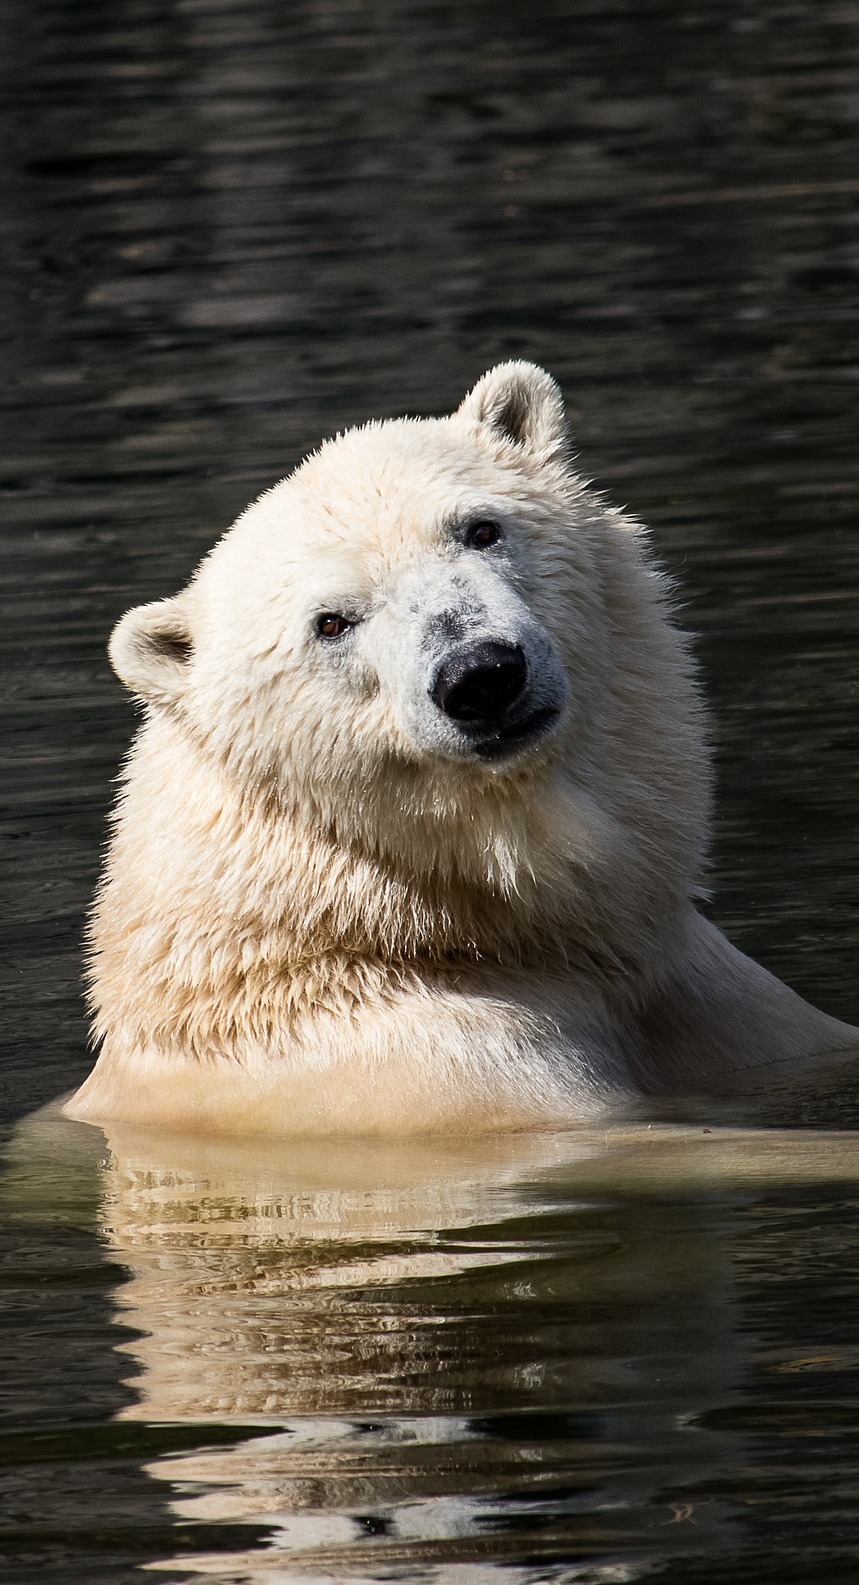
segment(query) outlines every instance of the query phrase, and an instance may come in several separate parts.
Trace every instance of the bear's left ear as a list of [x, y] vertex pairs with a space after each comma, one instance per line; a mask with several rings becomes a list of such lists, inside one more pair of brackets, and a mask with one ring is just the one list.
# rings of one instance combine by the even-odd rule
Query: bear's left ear
[[543, 460], [556, 460], [565, 450], [567, 435], [564, 401], [559, 387], [548, 373], [536, 365], [523, 361], [512, 361], [498, 365], [487, 372], [466, 397], [455, 415], [471, 419], [486, 427], [497, 440], [514, 443]]
[[181, 595], [134, 608], [125, 614], [113, 631], [109, 645], [109, 659], [119, 678], [132, 693], [149, 703], [171, 704], [184, 690], [193, 653], [193, 638]]

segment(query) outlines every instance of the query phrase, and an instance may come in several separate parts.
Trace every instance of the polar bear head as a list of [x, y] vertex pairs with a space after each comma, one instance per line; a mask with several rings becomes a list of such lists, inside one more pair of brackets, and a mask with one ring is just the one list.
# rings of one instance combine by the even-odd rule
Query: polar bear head
[[591, 494], [569, 466], [563, 401], [555, 381], [532, 364], [513, 362], [491, 369], [448, 418], [375, 422], [331, 439], [246, 510], [178, 596], [130, 611], [115, 629], [109, 654], [120, 677], [154, 712], [166, 712], [245, 787], [305, 809], [346, 838], [369, 837], [375, 847], [424, 848], [414, 828], [431, 823], [436, 853], [442, 825], [454, 842], [481, 828], [486, 809], [528, 799], [559, 774], [603, 824], [629, 803], [644, 809], [644, 824], [660, 819], [699, 832], [706, 795], [694, 696], [683, 642], [664, 614], [662, 585], [635, 525]]

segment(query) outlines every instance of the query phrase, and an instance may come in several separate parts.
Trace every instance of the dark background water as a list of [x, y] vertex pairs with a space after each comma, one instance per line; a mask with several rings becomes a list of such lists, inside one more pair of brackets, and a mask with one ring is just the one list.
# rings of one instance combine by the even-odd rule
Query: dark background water
[[[652, 525], [662, 556], [681, 581], [713, 708], [720, 788], [713, 870], [714, 914], [736, 941], [829, 1011], [857, 1020], [857, 461], [854, 437], [859, 371], [859, 6], [851, 3], [572, 3], [151, 0], [24, 0], [0, 5], [2, 304], [2, 932], [6, 1003], [0, 1100], [6, 1126], [82, 1078], [88, 1064], [79, 982], [80, 925], [98, 866], [111, 782], [134, 721], [104, 656], [109, 626], [128, 605], [173, 591], [240, 508], [327, 432], [371, 416], [446, 411], [493, 360], [520, 355], [545, 363], [565, 386], [583, 469]], [[505, 1561], [518, 1576], [563, 1579], [634, 1578], [691, 1531], [679, 1578], [853, 1579], [859, 1535], [855, 1409], [856, 1213], [852, 1187], [690, 1193], [680, 1213], [629, 1200], [575, 1214], [558, 1185], [527, 1197], [515, 1248], [552, 1245], [541, 1271], [563, 1273], [603, 1216], [626, 1277], [587, 1312], [587, 1283], [486, 1292], [469, 1276], [417, 1292], [359, 1287], [378, 1327], [461, 1323], [469, 1337], [440, 1359], [440, 1400], [389, 1355], [378, 1366], [413, 1385], [381, 1403], [386, 1414], [484, 1415], [456, 1469], [473, 1495], [475, 1443], [487, 1437], [494, 1508], [480, 1531], [507, 1539], [471, 1552], [469, 1521], [439, 1520], [449, 1552], [419, 1554], [420, 1566], [471, 1582]], [[186, 1445], [188, 1404], [167, 1433], [112, 1417], [147, 1396], [124, 1381], [116, 1293], [135, 1266], [122, 1231], [106, 1232], [96, 1165], [78, 1192], [59, 1171], [15, 1199], [6, 1239], [7, 1345], [11, 1563], [20, 1578], [133, 1579], [142, 1560], [252, 1547], [244, 1508], [236, 1543], [227, 1507], [201, 1542], [143, 1468]], [[742, 1479], [725, 1474], [750, 1447], [745, 1503], [772, 1527], [696, 1539], [691, 1520], [639, 1493], [634, 1546], [611, 1527], [630, 1495], [610, 1497], [586, 1422], [512, 1423], [504, 1414], [573, 1412], [572, 1371], [595, 1352], [628, 1388], [596, 1391], [604, 1442], [634, 1470], [680, 1434], [663, 1403], [653, 1353], [661, 1325], [663, 1351], [692, 1361], [679, 1416], [700, 1413], [728, 1451], [704, 1498], [708, 1514], [741, 1502]], [[723, 1339], [717, 1356], [677, 1312], [670, 1282], [653, 1287], [645, 1327], [631, 1252], [645, 1225], [657, 1268], [677, 1217], [691, 1232], [684, 1248], [722, 1250], [701, 1311]], [[503, 1486], [507, 1443], [565, 1471], [565, 1498], [551, 1482], [546, 1550]], [[364, 1577], [416, 1577], [377, 1537]], [[357, 1395], [321, 1394], [324, 1412], [375, 1410], [369, 1370]], [[852, 1128], [857, 1105], [837, 1096], [823, 1120]], [[370, 1475], [391, 1458], [386, 1420], [369, 1461]], [[488, 1229], [484, 1246], [506, 1260], [510, 1230]], [[259, 1207], [255, 1191], [231, 1185], [223, 1204]], [[302, 1577], [336, 1577], [348, 1564], [315, 1560]], [[221, 1409], [208, 1439], [233, 1435], [234, 1408]], [[476, 1330], [500, 1356], [494, 1376], [470, 1336]], [[761, 1359], [818, 1359], [774, 1375]], [[217, 1578], [250, 1579], [256, 1564], [230, 1563]], [[405, 1430], [416, 1503], [427, 1495]], [[730, 1402], [711, 1402], [716, 1356]], [[570, 1447], [586, 1446], [574, 1497]], [[401, 1212], [407, 1245], [421, 1217]], [[581, 1520], [556, 1537], [559, 1512]]]

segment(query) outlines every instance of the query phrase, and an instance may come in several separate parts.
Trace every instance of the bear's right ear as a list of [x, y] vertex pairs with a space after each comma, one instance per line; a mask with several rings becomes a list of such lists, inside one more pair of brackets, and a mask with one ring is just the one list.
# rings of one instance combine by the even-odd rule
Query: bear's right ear
[[118, 676], [128, 689], [146, 702], [166, 704], [174, 702], [184, 689], [193, 652], [193, 639], [181, 596], [138, 606], [127, 612], [114, 629], [108, 647], [109, 658]]
[[454, 416], [473, 419], [486, 428], [496, 442], [513, 443], [543, 461], [553, 461], [563, 455], [567, 442], [566, 416], [562, 393], [553, 378], [539, 366], [525, 361], [511, 361], [491, 368], [467, 395]]

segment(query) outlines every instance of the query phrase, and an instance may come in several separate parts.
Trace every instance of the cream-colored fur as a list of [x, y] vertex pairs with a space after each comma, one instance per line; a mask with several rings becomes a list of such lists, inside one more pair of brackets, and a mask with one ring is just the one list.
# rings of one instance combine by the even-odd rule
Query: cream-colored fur
[[[490, 371], [450, 418], [379, 423], [336, 437], [245, 512], [178, 597], [131, 611], [112, 636], [111, 660], [147, 712], [129, 759], [91, 929], [90, 983], [102, 1054], [69, 1115], [232, 1133], [375, 1134], [569, 1124], [645, 1089], [724, 1088], [744, 1069], [851, 1045], [858, 1033], [817, 1012], [729, 945], [695, 910], [708, 827], [709, 772], [701, 711], [685, 639], [671, 621], [666, 589], [641, 527], [591, 494], [567, 463], [561, 394], [543, 371], [515, 362]], [[434, 702], [445, 659], [489, 638], [519, 647], [528, 668], [523, 739], [478, 739]], [[328, 612], [349, 618], [343, 637], [321, 638], [317, 623]], [[477, 548], [469, 526], [489, 520], [500, 542]]]

